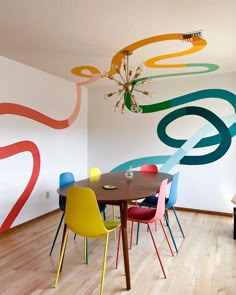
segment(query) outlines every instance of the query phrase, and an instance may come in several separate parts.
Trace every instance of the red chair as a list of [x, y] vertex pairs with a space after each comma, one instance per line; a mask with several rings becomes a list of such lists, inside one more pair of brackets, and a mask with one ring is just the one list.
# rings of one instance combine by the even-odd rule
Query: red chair
[[[156, 165], [152, 164], [145, 164], [141, 166], [140, 170], [141, 172], [158, 173], [158, 169]], [[136, 201], [136, 205], [140, 204], [138, 203], [140, 202]], [[130, 247], [131, 249], [131, 244]]]
[[[158, 173], [158, 167], [154, 164], [145, 164], [141, 166], [140, 171], [143, 172], [154, 173]], [[138, 243], [138, 238], [140, 226], [140, 225], [138, 222], [137, 231], [136, 246]], [[133, 230], [133, 226], [131, 231], [130, 246], [130, 250], [132, 246]], [[138, 202], [137, 200], [136, 205], [140, 205], [140, 201]], [[156, 228], [156, 222], [155, 224], [155, 230]]]
[[[150, 233], [156, 252], [159, 262], [161, 266], [164, 277], [165, 279], [166, 277], [165, 271], [164, 269], [155, 240], [153, 236], [152, 230], [150, 225], [154, 222], [159, 221], [161, 225], [163, 231], [170, 250], [173, 257], [174, 255], [171, 246], [164, 228], [162, 220], [164, 218], [165, 208], [165, 200], [167, 184], [168, 180], [166, 179], [161, 182], [157, 206], [156, 208], [134, 207], [130, 207], [128, 210], [128, 220], [132, 222], [132, 228], [133, 226], [133, 222], [147, 224]], [[121, 231], [119, 231], [118, 246], [117, 250], [116, 265], [116, 269], [118, 266], [119, 252]]]
[[158, 173], [158, 169], [156, 165], [152, 164], [145, 164], [141, 166], [140, 171], [145, 172], [149, 172]]

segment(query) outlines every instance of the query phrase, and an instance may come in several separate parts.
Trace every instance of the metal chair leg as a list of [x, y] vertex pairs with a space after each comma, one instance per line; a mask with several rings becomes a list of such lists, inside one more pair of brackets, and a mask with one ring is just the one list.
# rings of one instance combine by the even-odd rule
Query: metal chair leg
[[100, 295], [104, 294], [103, 293], [104, 283], [105, 273], [106, 267], [107, 253], [109, 238], [109, 233], [108, 233], [105, 238], [104, 254], [103, 257], [102, 274], [101, 277], [100, 292]]
[[183, 237], [184, 239], [185, 237], [185, 236], [181, 226], [176, 212], [174, 207], [172, 207], [174, 213], [178, 224]]
[[140, 224], [138, 221], [137, 227], [136, 240], [136, 245], [138, 245], [139, 235], [140, 228]]
[[56, 242], [57, 238], [61, 225], [64, 218], [64, 213], [65, 215], [64, 211], [63, 214], [62, 214], [60, 222], [58, 226], [56, 234], [54, 238], [54, 240], [51, 247], [50, 254], [49, 255], [51, 256], [53, 250]]
[[174, 245], [176, 252], [177, 254], [178, 252], [178, 251], [174, 237], [171, 229], [169, 224], [169, 220], [167, 216], [166, 217], [166, 212], [164, 215], [166, 223], [167, 226], [171, 236], [172, 241]]
[[84, 256], [85, 264], [88, 264], [88, 238], [84, 238]]
[[148, 223], [149, 229], [149, 230], [153, 243], [153, 244], [155, 248], [156, 253], [161, 267], [165, 280], [166, 279], [166, 275], [163, 264], [160, 257], [158, 249], [156, 245], [155, 239], [154, 239], [150, 225]]
[[69, 230], [67, 227], [65, 234], [62, 247], [59, 261], [57, 271], [56, 277], [54, 285], [54, 288], [56, 288], [58, 281], [60, 273], [62, 263], [66, 247], [68, 236]]

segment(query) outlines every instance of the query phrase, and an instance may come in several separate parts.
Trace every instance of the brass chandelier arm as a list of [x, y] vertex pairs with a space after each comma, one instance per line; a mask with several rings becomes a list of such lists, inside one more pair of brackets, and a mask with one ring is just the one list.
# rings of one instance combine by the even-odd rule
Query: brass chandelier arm
[[133, 90], [141, 93], [145, 95], [150, 95], [150, 92], [146, 91], [144, 91], [137, 89], [133, 88]]
[[123, 97], [123, 93], [117, 102], [116, 105], [118, 107]]
[[108, 78], [113, 81], [117, 82], [121, 87], [122, 85], [122, 83], [118, 80], [113, 77], [114, 76], [109, 75]]
[[131, 84], [134, 80], [135, 80], [140, 76], [142, 72], [141, 67], [138, 67], [136, 70], [136, 71], [133, 77], [130, 81]]
[[126, 76], [126, 81], [128, 84], [129, 80], [129, 54], [127, 51], [126, 55], [127, 63]]
[[[122, 101], [123, 97], [124, 97], [124, 93], [122, 91], [122, 94], [118, 100], [117, 101], [114, 107], [113, 108], [114, 111], [117, 111], [121, 101]], [[124, 113], [124, 108], [125, 106], [124, 101], [121, 107], [121, 112]]]
[[118, 72], [117, 72], [121, 78], [124, 84], [125, 82], [126, 84], [125, 80], [122, 75], [120, 71]]

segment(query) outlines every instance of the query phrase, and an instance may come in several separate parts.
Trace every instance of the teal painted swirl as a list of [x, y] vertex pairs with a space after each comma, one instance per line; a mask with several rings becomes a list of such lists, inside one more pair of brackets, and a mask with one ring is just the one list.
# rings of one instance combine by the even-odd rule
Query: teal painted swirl
[[[176, 140], [171, 138], [165, 133], [167, 125], [172, 122], [176, 119], [184, 116], [193, 115], [201, 116], [210, 122], [218, 131], [221, 139], [218, 143], [219, 143], [218, 147], [212, 152], [205, 155], [195, 156], [185, 156], [180, 160], [180, 164], [195, 165], [200, 165], [209, 163], [217, 160], [223, 156], [228, 150], [231, 144], [231, 135], [228, 128], [222, 120], [216, 115], [212, 112], [206, 109], [199, 107], [191, 107], [186, 107], [178, 109], [172, 112], [163, 118], [158, 125], [157, 132], [160, 140], [171, 147], [171, 142]], [[181, 141], [177, 140], [178, 142], [178, 149], [187, 141]], [[208, 146], [212, 145], [209, 142], [207, 145]], [[210, 138], [207, 139], [210, 141]], [[193, 148], [195, 147], [193, 144]]]
[[[222, 99], [231, 104], [235, 112], [225, 118], [220, 118], [212, 112], [204, 108], [198, 107], [183, 107], [171, 112], [160, 121], [157, 127], [157, 135], [166, 145], [177, 148], [177, 150], [173, 155], [144, 157], [128, 161], [114, 168], [112, 171], [125, 171], [130, 165], [134, 168], [139, 167], [146, 163], [163, 164], [159, 170], [163, 172], [169, 172], [176, 164], [189, 165], [202, 165], [216, 161], [222, 157], [228, 150], [231, 144], [231, 138], [236, 135], [236, 95], [229, 91], [221, 89], [206, 89], [171, 99], [167, 101], [146, 106], [141, 106], [145, 113], [161, 111], [199, 100], [210, 98], [218, 99]], [[170, 123], [180, 117], [188, 116], [189, 115], [193, 115], [200, 116], [207, 120], [207, 124], [198, 130], [188, 139], [174, 139], [167, 135], [166, 128]], [[187, 154], [192, 149], [196, 148], [213, 146], [218, 145], [214, 151], [205, 155], [200, 155], [188, 156]], [[211, 136], [206, 135], [213, 130], [217, 130], [218, 134]], [[226, 124], [231, 124], [228, 128]]]
[[184, 72], [174, 73], [169, 74], [155, 75], [148, 77], [143, 77], [135, 80], [132, 84], [133, 86], [140, 82], [147, 79], [148, 78], [153, 79], [169, 77], [183, 76], [199, 74], [203, 74], [215, 71], [219, 69], [219, 66], [215, 64], [203, 63], [190, 63], [185, 65], [185, 67], [189, 68], [187, 67], [195, 68], [200, 67], [207, 68], [204, 70], [188, 72]]

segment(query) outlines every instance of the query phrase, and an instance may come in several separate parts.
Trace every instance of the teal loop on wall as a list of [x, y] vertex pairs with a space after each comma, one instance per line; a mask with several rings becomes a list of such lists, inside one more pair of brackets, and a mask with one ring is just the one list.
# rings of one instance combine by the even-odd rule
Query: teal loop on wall
[[[192, 106], [193, 107], [186, 107], [178, 109], [172, 112], [163, 118], [158, 125], [157, 130], [158, 135], [160, 139], [164, 143], [169, 146], [181, 148], [187, 140], [178, 140], [174, 139], [167, 135], [166, 131], [166, 127], [172, 122], [177, 119], [184, 116], [191, 115], [195, 115], [200, 116], [204, 118], [212, 124], [218, 131], [221, 139], [218, 143], [219, 145], [213, 152], [203, 155], [185, 156], [180, 160], [180, 164], [191, 165], [200, 165], [209, 163], [217, 160], [225, 154], [229, 148], [231, 144], [231, 135], [228, 128], [222, 120], [216, 115], [212, 112], [204, 108], [200, 107], [196, 107]], [[207, 141], [210, 143], [211, 141], [211, 137], [209, 137], [204, 141], [207, 143]], [[189, 143], [191, 146], [191, 139]], [[193, 149], [195, 146], [193, 143]], [[206, 144], [209, 145], [208, 146], [212, 144]]]
[[[177, 149], [175, 153], [171, 155], [163, 155], [149, 156], [130, 160], [112, 169], [112, 171], [123, 171], [129, 168], [130, 164], [134, 168], [139, 167], [146, 163], [163, 164], [158, 170], [162, 172], [169, 172], [176, 164], [193, 165], [200, 165], [210, 163], [218, 160], [229, 150], [231, 143], [231, 138], [236, 135], [236, 95], [229, 91], [222, 89], [206, 89], [186, 94], [166, 101], [150, 105], [142, 105], [143, 113], [149, 113], [158, 112], [183, 105], [192, 102], [210, 98], [217, 99], [221, 99], [226, 101], [232, 105], [234, 113], [221, 118], [208, 109], [196, 106], [188, 107], [182, 107], [167, 114], [159, 123], [157, 127], [157, 134], [160, 140], [169, 146]], [[167, 135], [166, 130], [167, 125], [173, 122], [178, 118], [182, 117], [192, 115], [200, 116], [208, 121], [205, 126], [202, 127], [195, 131], [191, 137], [186, 139], [175, 139]], [[214, 146], [212, 145], [219, 145], [213, 152], [203, 155], [188, 156], [187, 154], [193, 149], [204, 147]], [[211, 136], [206, 136], [211, 132], [215, 129], [218, 133]]]

